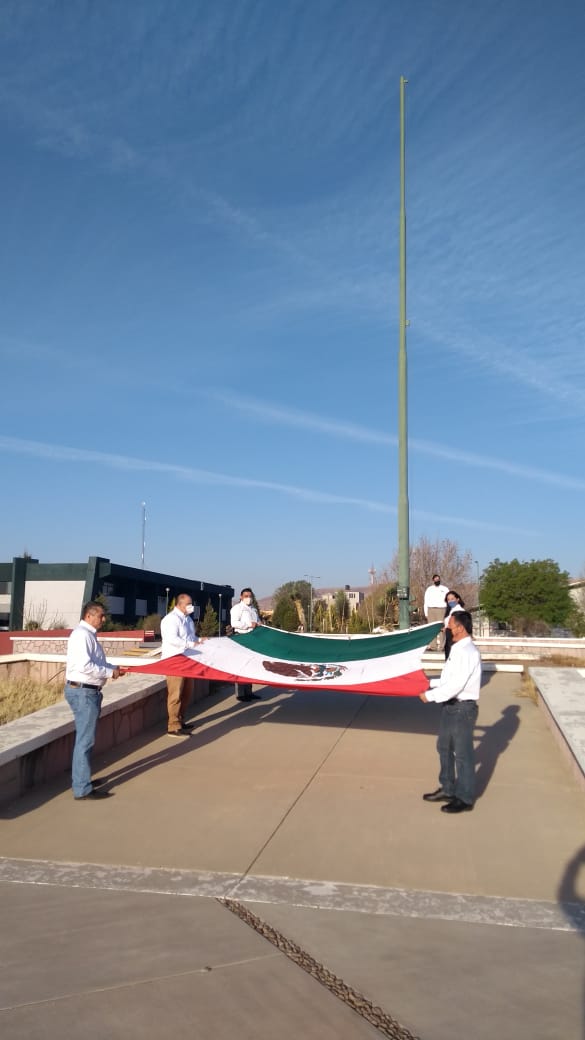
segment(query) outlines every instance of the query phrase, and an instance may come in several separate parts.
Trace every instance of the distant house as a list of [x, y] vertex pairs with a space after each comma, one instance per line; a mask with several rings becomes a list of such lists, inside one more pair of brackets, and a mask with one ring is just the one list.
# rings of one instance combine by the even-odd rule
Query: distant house
[[314, 599], [314, 603], [318, 601], [322, 601], [328, 606], [333, 605], [340, 590], [344, 591], [351, 613], [355, 612], [364, 600], [369, 591], [371, 591], [371, 586], [357, 587], [353, 588], [346, 584], [346, 585], [327, 588], [320, 588], [315, 590]]
[[[313, 609], [318, 602], [322, 602], [327, 606], [332, 605], [335, 601], [336, 596], [341, 589], [345, 592], [346, 597], [351, 613], [355, 611], [371, 591], [372, 586], [365, 586], [352, 588], [350, 585], [340, 585], [332, 587], [315, 588], [313, 592]], [[263, 615], [271, 619], [274, 607], [274, 600], [273, 596], [267, 596], [258, 600], [258, 604]]]
[[138, 619], [155, 614], [163, 616], [174, 597], [182, 591], [192, 596], [196, 619], [203, 616], [208, 600], [225, 623], [234, 594], [234, 587], [112, 563], [108, 558], [93, 556], [85, 563], [43, 563], [28, 557], [16, 557], [9, 563], [0, 563], [0, 629], [21, 630], [28, 626], [70, 628], [78, 623], [83, 604], [99, 595], [104, 596], [113, 620], [133, 627]]

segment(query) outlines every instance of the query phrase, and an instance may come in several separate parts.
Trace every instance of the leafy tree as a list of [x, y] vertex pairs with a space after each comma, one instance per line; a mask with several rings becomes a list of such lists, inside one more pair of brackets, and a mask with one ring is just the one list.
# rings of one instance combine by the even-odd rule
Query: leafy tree
[[327, 626], [326, 628], [327, 610], [327, 606], [323, 600], [316, 600], [313, 605], [312, 629], [316, 632], [320, 632], [331, 631]]
[[161, 617], [158, 613], [154, 613], [141, 618], [137, 621], [136, 626], [137, 630], [154, 631], [156, 635], [160, 635], [161, 625]]
[[211, 637], [218, 636], [219, 632], [219, 622], [218, 615], [212, 605], [211, 600], [208, 600], [205, 610], [204, 615], [199, 627], [199, 635], [203, 637]]
[[[296, 631], [301, 624], [306, 630], [307, 626], [306, 620], [309, 616], [311, 596], [311, 584], [305, 580], [289, 581], [276, 589], [273, 595], [274, 608], [273, 615], [273, 623], [276, 627], [283, 628], [289, 631]], [[291, 608], [291, 604], [294, 611], [294, 624]], [[282, 619], [286, 620], [286, 624], [281, 623]]]
[[276, 602], [272, 617], [272, 622], [275, 627], [287, 631], [296, 631], [299, 626], [299, 616], [293, 599], [290, 595], [281, 598]]
[[335, 594], [333, 606], [333, 612], [336, 622], [336, 627], [339, 632], [345, 631], [349, 615], [350, 608], [345, 590], [339, 589]]
[[566, 621], [566, 625], [575, 637], [580, 638], [585, 637], [585, 613], [574, 601]]
[[398, 625], [398, 611], [397, 584], [381, 584], [372, 586], [371, 590], [359, 606], [357, 611], [363, 624], [361, 631], [371, 631], [378, 626], [383, 626], [390, 629]]
[[[412, 608], [417, 611], [420, 619], [424, 618], [423, 611], [424, 591], [431, 584], [433, 572], [439, 573], [443, 581], [449, 588], [457, 590], [463, 597], [467, 607], [474, 607], [477, 602], [477, 585], [473, 573], [473, 558], [470, 550], [462, 550], [457, 543], [449, 539], [437, 539], [433, 541], [423, 536], [410, 549], [410, 591]], [[383, 576], [387, 582], [396, 584], [398, 577], [398, 552], [396, 552]]]
[[351, 613], [348, 624], [348, 632], [352, 634], [358, 634], [370, 631], [370, 627], [368, 621], [361, 615], [359, 610], [356, 610]]
[[481, 584], [481, 607], [493, 621], [511, 624], [521, 633], [526, 634], [540, 627], [538, 623], [554, 626], [564, 626], [571, 614], [572, 603], [568, 587], [568, 573], [560, 570], [558, 564], [551, 559], [522, 562], [515, 559], [507, 563], [496, 559], [483, 572]]

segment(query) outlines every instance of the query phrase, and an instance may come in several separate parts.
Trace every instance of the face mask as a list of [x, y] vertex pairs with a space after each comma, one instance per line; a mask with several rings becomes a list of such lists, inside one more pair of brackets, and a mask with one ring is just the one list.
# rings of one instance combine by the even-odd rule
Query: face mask
[[433, 581], [435, 586], [439, 586], [440, 584], [440, 579], [434, 579]]
[[453, 600], [451, 601], [447, 601], [447, 606], [451, 609], [455, 606], [457, 601]]
[[245, 597], [243, 601], [245, 605], [251, 605], [252, 603], [252, 598], [250, 597]]
[[185, 614], [190, 615], [194, 613], [194, 606], [191, 604], [186, 607]]

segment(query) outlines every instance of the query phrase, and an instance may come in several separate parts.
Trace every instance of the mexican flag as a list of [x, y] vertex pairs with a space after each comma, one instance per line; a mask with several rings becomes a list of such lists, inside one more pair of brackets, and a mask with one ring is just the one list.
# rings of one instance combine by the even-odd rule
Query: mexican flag
[[295, 687], [316, 690], [333, 690], [385, 696], [415, 696], [427, 689], [429, 684], [421, 667], [422, 653], [443, 626], [440, 622], [384, 636], [325, 637], [289, 633], [261, 625], [247, 634], [208, 639], [185, 653], [147, 664], [123, 663], [124, 669], [140, 672], [230, 682], [252, 683], [288, 688]]

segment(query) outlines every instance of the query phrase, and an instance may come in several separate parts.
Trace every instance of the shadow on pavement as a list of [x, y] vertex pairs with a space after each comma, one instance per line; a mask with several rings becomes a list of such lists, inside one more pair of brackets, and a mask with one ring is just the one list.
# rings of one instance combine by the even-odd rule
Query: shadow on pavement
[[481, 732], [480, 742], [476, 748], [476, 792], [478, 798], [484, 793], [494, 773], [499, 758], [506, 750], [517, 732], [520, 725], [519, 713], [520, 709], [519, 705], [514, 704], [502, 709], [501, 718], [489, 726], [476, 725], [475, 733]]
[[[585, 939], [585, 845], [579, 849], [568, 863], [560, 882], [557, 895], [560, 906], [573, 928]], [[582, 1012], [583, 1034], [585, 1039], [585, 976], [584, 978], [582, 996], [583, 1008]]]

